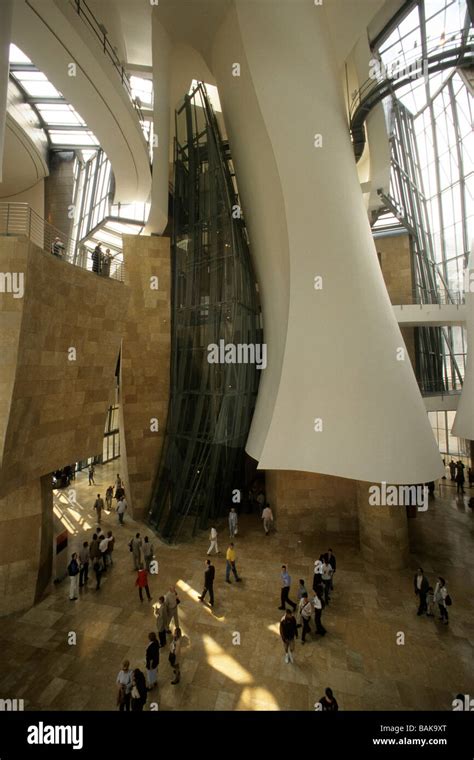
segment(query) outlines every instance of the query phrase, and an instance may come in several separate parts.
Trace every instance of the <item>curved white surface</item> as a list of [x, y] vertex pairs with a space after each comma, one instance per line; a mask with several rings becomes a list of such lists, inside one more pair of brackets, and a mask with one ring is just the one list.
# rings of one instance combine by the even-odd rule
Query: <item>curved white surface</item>
[[[28, 5], [24, 1], [15, 3], [12, 34], [12, 41], [19, 46], [76, 109], [96, 136], [112, 164], [116, 183], [115, 202], [146, 202], [151, 189], [151, 176], [147, 146], [135, 111], [113, 65], [103, 53], [98, 40], [92, 36], [69, 2], [49, 0], [29, 0]], [[76, 76], [69, 76], [69, 63], [77, 63]]]
[[464, 383], [459, 401], [458, 407], [452, 430], [452, 435], [469, 440], [474, 440], [474, 242], [471, 250], [467, 281], [469, 285], [465, 292], [465, 306], [467, 337], [467, 358]]
[[[402, 483], [426, 482], [443, 475], [443, 467], [409, 359], [396, 360], [404, 345], [381, 274], [359, 184], [332, 51], [328, 47], [328, 31], [323, 7], [306, 4], [236, 2], [217, 35], [213, 60], [256, 265], [262, 300], [269, 367], [264, 371], [247, 451], [259, 461], [259, 468], [302, 470], [363, 480]], [[238, 60], [242, 65], [240, 77], [231, 77], [232, 64]], [[323, 277], [323, 290], [315, 290], [312, 282], [317, 274]], [[323, 147], [313, 147], [314, 134], [322, 134]], [[322, 419], [322, 432], [314, 432], [314, 418]]]

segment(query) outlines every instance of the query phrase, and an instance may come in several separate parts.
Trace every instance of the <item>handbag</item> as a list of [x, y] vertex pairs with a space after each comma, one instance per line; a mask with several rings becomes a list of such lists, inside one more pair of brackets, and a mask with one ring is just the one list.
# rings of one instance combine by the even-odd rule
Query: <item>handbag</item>
[[172, 667], [173, 665], [174, 667], [176, 660], [176, 655], [174, 652], [170, 652], [169, 655], [168, 659]]
[[452, 604], [452, 600], [449, 594], [448, 594], [445, 599], [445, 605], [447, 606], [451, 606]]

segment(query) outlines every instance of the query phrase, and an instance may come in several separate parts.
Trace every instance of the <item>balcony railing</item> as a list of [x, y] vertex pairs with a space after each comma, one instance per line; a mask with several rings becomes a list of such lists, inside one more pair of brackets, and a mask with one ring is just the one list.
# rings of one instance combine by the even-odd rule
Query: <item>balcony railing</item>
[[143, 126], [145, 119], [139, 103], [133, 93], [130, 81], [120, 60], [116, 52], [109, 39], [106, 31], [96, 18], [85, 0], [70, 0], [71, 3], [78, 15], [93, 34], [97, 38], [104, 53], [109, 59], [116, 70], [135, 110], [137, 114], [140, 122]]
[[96, 274], [123, 282], [123, 264], [112, 259], [108, 265], [104, 261], [94, 262], [92, 252], [83, 246], [78, 252], [75, 240], [65, 235], [59, 230], [47, 222], [41, 217], [26, 203], [12, 203], [0, 202], [0, 236], [26, 236], [35, 244], [44, 251], [53, 255], [67, 263], [92, 272]]
[[389, 295], [392, 305], [396, 306], [409, 305], [428, 306], [439, 306], [450, 305], [461, 306], [465, 304], [464, 291], [455, 290], [448, 290], [440, 288], [435, 291], [430, 291], [417, 289], [400, 291], [389, 291]]

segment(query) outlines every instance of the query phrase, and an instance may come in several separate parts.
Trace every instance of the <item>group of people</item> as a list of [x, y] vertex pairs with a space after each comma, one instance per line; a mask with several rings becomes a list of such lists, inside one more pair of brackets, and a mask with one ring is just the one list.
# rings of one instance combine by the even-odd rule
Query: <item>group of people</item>
[[[116, 499], [116, 512], [119, 524], [123, 526], [125, 513], [128, 507], [123, 482], [119, 474], [117, 474], [115, 484], [115, 494], [113, 485], [108, 486], [105, 496], [105, 503], [100, 493], [98, 494], [93, 506], [97, 514], [98, 525], [102, 524], [101, 523], [102, 510], [106, 507], [107, 511], [111, 512], [113, 508], [113, 500]], [[89, 471], [89, 485], [95, 484], [94, 477], [94, 466], [90, 464]]]
[[[336, 571], [336, 558], [331, 548], [325, 553], [320, 555], [319, 559], [315, 561], [313, 571], [312, 595], [310, 599], [304, 579], [299, 580], [297, 603], [289, 598], [292, 580], [286, 565], [282, 565], [280, 578], [281, 582], [280, 605], [279, 609], [285, 612], [280, 621], [280, 636], [282, 640], [287, 664], [294, 662], [293, 654], [295, 647], [295, 641], [298, 637], [298, 629], [302, 628], [301, 636], [302, 644], [305, 644], [307, 635], [311, 633], [310, 623], [314, 611], [315, 627], [315, 634], [324, 636], [327, 632], [322, 623], [322, 612], [329, 603], [331, 593], [334, 587], [333, 579]], [[296, 612], [298, 620], [295, 616]]]
[[[166, 645], [159, 644], [155, 631], [148, 634], [148, 645], [145, 652], [145, 664], [146, 676], [140, 668], [130, 669], [130, 661], [125, 659], [117, 676], [116, 683], [118, 688], [117, 697], [117, 704], [120, 711], [143, 711], [149, 692], [154, 690], [158, 684], [158, 668], [160, 660], [160, 649]], [[173, 670], [174, 677], [171, 682], [173, 685], [179, 683], [180, 677], [179, 663], [182, 637], [181, 628], [175, 628], [170, 644], [168, 659], [169, 663]]]
[[419, 600], [417, 615], [420, 616], [424, 614], [429, 617], [434, 617], [437, 604], [439, 611], [439, 620], [447, 625], [449, 621], [448, 607], [453, 603], [448, 592], [445, 579], [439, 575], [434, 590], [429, 581], [422, 568], [420, 566], [414, 576], [414, 591]]
[[[465, 494], [464, 486], [465, 482], [465, 477], [464, 473], [465, 467], [464, 463], [460, 460], [456, 461], [452, 460], [449, 463], [450, 477], [452, 481], [457, 483], [457, 493]], [[468, 467], [468, 477], [469, 487], [473, 487], [474, 483], [474, 475], [472, 468]]]
[[110, 277], [110, 269], [111, 263], [114, 257], [111, 253], [109, 248], [103, 251], [100, 242], [95, 248], [92, 254], [92, 271], [97, 274], [104, 277]]
[[92, 538], [91, 542], [84, 541], [82, 547], [78, 553], [73, 553], [67, 568], [68, 575], [70, 579], [69, 597], [72, 602], [78, 599], [78, 590], [86, 585], [89, 580], [89, 570], [91, 565], [96, 579], [96, 591], [100, 589], [102, 576], [113, 563], [112, 557], [115, 543], [115, 539], [110, 529], [105, 536], [98, 527]]

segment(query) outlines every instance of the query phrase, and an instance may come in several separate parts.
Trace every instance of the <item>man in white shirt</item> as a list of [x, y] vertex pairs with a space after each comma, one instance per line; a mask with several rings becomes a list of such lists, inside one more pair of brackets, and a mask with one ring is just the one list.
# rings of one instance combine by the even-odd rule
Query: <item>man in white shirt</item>
[[321, 599], [316, 592], [313, 598], [312, 602], [315, 609], [315, 615], [316, 633], [321, 635], [325, 635], [326, 630], [323, 626], [321, 621], [322, 615], [322, 609], [323, 607]]
[[123, 496], [117, 504], [117, 509], [116, 509], [118, 516], [120, 526], [124, 524], [124, 514], [128, 506], [125, 497], [124, 498]]
[[210, 535], [209, 539], [210, 541], [210, 545], [206, 555], [210, 555], [213, 549], [215, 549], [215, 554], [219, 554], [218, 546], [217, 541], [217, 535], [218, 535], [216, 530], [215, 527], [211, 527]]
[[273, 514], [271, 509], [268, 503], [262, 512], [263, 525], [266, 535], [268, 536], [270, 531], [273, 526]]
[[309, 623], [312, 613], [312, 605], [308, 598], [306, 591], [302, 596], [302, 597], [299, 603], [299, 612], [303, 626], [302, 635], [302, 644], [305, 644], [306, 634], [311, 632], [311, 629]]
[[324, 590], [325, 605], [328, 605], [330, 598], [329, 593], [331, 586], [331, 582], [333, 573], [333, 569], [329, 562], [323, 561], [321, 571]]

